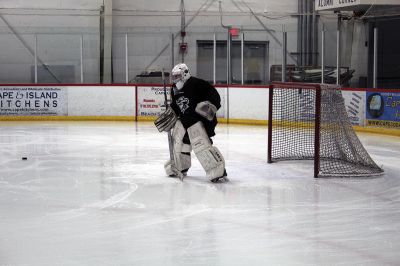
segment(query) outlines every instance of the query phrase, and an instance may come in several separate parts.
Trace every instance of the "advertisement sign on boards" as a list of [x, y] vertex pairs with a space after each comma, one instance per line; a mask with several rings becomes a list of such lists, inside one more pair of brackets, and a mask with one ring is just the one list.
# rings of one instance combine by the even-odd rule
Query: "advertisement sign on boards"
[[355, 91], [347, 91], [343, 90], [342, 93], [344, 100], [348, 116], [351, 123], [356, 126], [364, 126], [365, 122], [365, 92]]
[[[156, 87], [144, 86], [142, 87], [138, 87], [138, 116], [144, 116], [144, 117], [148, 116], [152, 117], [155, 116], [159, 116], [165, 109], [165, 104], [164, 87]], [[166, 91], [168, 100], [170, 100], [170, 94], [171, 88], [167, 87]]]
[[368, 126], [379, 126], [391, 128], [400, 128], [400, 93], [392, 92], [367, 92], [366, 111], [366, 120]]
[[63, 87], [51, 87], [47, 86], [41, 87], [28, 87], [9, 86], [5, 87], [0, 87], [0, 115], [5, 116], [58, 116], [56, 115], [64, 116], [68, 115], [68, 107], [67, 103], [68, 99], [67, 94], [67, 89]]

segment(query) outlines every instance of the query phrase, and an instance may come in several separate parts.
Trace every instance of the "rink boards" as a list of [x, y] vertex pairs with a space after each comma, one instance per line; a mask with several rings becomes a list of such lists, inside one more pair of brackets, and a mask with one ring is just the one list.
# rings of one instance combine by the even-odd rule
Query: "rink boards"
[[[164, 89], [162, 85], [153, 85], [141, 84], [135, 85], [117, 84], [109, 85], [89, 84], [85, 85], [69, 84], [56, 85], [52, 84], [6, 84], [0, 86], [0, 120], [7, 120], [130, 120], [134, 121], [153, 120], [165, 108], [164, 101]], [[348, 114], [353, 125], [358, 129], [364, 129], [368, 131], [379, 126], [379, 133], [384, 129], [389, 129], [391, 134], [400, 134], [400, 89], [361, 89], [347, 88], [342, 90]], [[268, 86], [216, 86], [221, 96], [221, 107], [217, 113], [218, 119], [222, 122], [266, 125], [268, 120]], [[166, 91], [169, 98], [169, 86]]]

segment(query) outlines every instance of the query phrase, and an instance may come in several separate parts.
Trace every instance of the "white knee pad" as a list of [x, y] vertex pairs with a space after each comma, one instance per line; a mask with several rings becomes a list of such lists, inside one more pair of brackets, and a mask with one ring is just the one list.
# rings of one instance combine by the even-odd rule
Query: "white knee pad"
[[216, 147], [212, 146], [211, 142], [204, 127], [203, 123], [200, 121], [188, 128], [189, 138], [193, 149], [198, 159], [205, 170], [207, 177], [211, 180], [218, 177], [222, 177], [224, 174], [225, 166], [225, 162], [223, 157], [220, 151]]
[[[189, 169], [191, 166], [191, 158], [190, 154], [191, 150], [191, 146], [183, 143], [183, 139], [186, 132], [186, 131], [181, 122], [178, 120], [175, 125], [172, 132], [173, 145], [174, 155], [174, 162], [175, 166], [178, 171], [183, 171]], [[167, 173], [167, 167], [166, 169], [165, 167], [166, 171]]]

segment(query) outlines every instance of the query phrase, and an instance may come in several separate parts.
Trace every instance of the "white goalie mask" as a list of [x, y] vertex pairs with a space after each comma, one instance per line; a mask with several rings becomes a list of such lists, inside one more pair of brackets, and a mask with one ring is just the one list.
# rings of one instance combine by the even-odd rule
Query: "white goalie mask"
[[182, 89], [182, 88], [187, 80], [191, 77], [189, 70], [189, 69], [186, 64], [182, 63], [179, 63], [181, 64], [178, 64], [173, 68], [171, 72], [172, 76], [172, 82], [177, 86], [175, 87], [179, 90]]

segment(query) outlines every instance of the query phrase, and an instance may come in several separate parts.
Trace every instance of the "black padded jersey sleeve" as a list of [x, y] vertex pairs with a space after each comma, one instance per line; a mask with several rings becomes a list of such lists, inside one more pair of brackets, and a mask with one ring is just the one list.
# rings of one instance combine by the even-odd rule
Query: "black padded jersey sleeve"
[[203, 92], [202, 93], [202, 100], [207, 101], [209, 101], [219, 109], [221, 106], [221, 99], [219, 94], [215, 87], [208, 83], [208, 82], [199, 79], [199, 91]]

